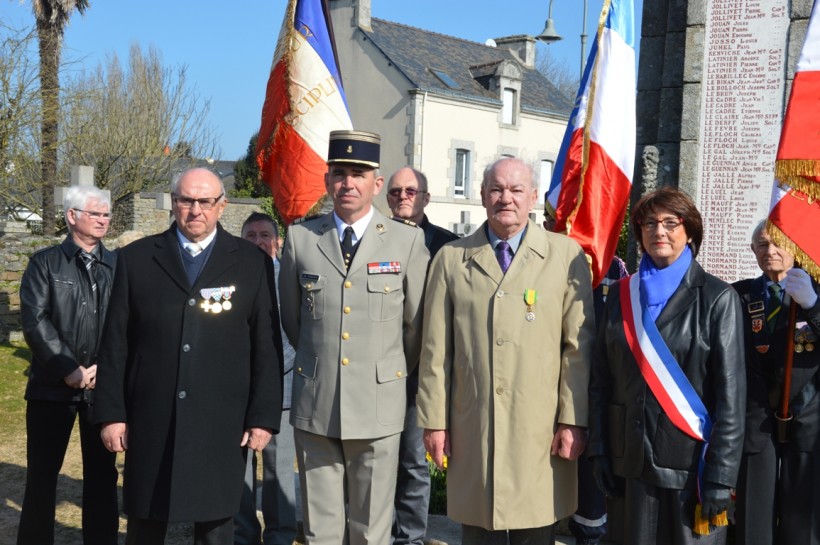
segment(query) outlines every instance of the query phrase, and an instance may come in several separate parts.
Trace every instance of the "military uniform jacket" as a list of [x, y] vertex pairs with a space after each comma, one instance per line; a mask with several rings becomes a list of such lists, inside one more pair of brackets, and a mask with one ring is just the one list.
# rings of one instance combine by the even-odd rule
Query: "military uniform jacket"
[[314, 434], [343, 439], [373, 439], [402, 432], [406, 406], [406, 377], [418, 361], [423, 292], [428, 259], [423, 230], [390, 220], [375, 210], [374, 214], [360, 242], [349, 270], [344, 265], [339, 238], [332, 213], [289, 227], [279, 275], [282, 317], [285, 332], [296, 350], [290, 421], [294, 427]]
[[[443, 246], [431, 264], [425, 300], [424, 335], [417, 401], [419, 427], [449, 431], [451, 451], [447, 478], [448, 516], [456, 521], [493, 530], [543, 527], [572, 514], [577, 506], [577, 463], [549, 454], [557, 424], [587, 426], [587, 393], [594, 324], [590, 270], [579, 244], [565, 236], [547, 232], [531, 221], [506, 275], [502, 271], [486, 235], [486, 224], [467, 237]], [[525, 299], [526, 290], [533, 290], [535, 299], [530, 306]]]
[[[194, 286], [190, 286], [182, 262], [175, 224], [168, 231], [136, 241], [120, 251], [99, 361], [95, 422], [126, 422], [129, 434], [124, 475], [124, 513], [143, 519], [205, 521], [233, 516], [239, 507], [246, 461], [240, 443], [247, 427], [279, 428], [281, 415], [281, 339], [278, 321], [272, 260], [255, 246], [226, 232], [219, 225], [212, 252]], [[217, 313], [205, 310], [204, 288], [234, 287], [230, 308]]]
[[[765, 305], [766, 277], [762, 276], [753, 279], [746, 279], [733, 284], [740, 296], [743, 310], [746, 346], [747, 398], [747, 416], [744, 452], [751, 453], [759, 452], [775, 433], [775, 412], [779, 407], [782, 391], [786, 344], [788, 336], [789, 299], [785, 299], [773, 333], [769, 333], [764, 316], [761, 331], [756, 334], [752, 328], [752, 316], [749, 305], [756, 303]], [[820, 396], [816, 395], [820, 384], [818, 372], [820, 365], [820, 298], [810, 310], [798, 308], [796, 327], [792, 334], [799, 352], [794, 353], [790, 401], [790, 411], [794, 418], [788, 425], [788, 445], [794, 450], [808, 452], [820, 449]], [[765, 353], [758, 350], [757, 345], [768, 346]], [[815, 283], [815, 292], [820, 291]]]

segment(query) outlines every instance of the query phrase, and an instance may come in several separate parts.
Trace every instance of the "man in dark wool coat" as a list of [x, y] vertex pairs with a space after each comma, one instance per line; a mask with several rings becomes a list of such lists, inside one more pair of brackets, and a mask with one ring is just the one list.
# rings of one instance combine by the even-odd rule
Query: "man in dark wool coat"
[[226, 206], [224, 186], [218, 176], [203, 168], [185, 171], [171, 186], [175, 223], [165, 232], [130, 244], [120, 252], [98, 364], [96, 422], [102, 425], [101, 437], [108, 451], [126, 451], [123, 500], [128, 520], [126, 543], [144, 545], [163, 544], [168, 521], [193, 521], [196, 545], [232, 545], [233, 541], [233, 516], [239, 508], [245, 467], [245, 447], [261, 452], [279, 426], [281, 411], [281, 373], [282, 347], [272, 261], [253, 244], [225, 232], [218, 221]]

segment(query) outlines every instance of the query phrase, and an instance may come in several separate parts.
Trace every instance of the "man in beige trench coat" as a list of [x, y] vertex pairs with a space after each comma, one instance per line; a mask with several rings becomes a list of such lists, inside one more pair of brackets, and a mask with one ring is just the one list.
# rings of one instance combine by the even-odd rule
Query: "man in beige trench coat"
[[463, 545], [536, 544], [554, 543], [554, 522], [575, 512], [577, 500], [576, 462], [584, 447], [590, 355], [594, 324], [590, 270], [580, 247], [570, 238], [545, 231], [527, 218], [537, 199], [532, 169], [519, 159], [503, 158], [486, 169], [480, 191], [487, 214], [487, 222], [472, 235], [444, 246], [431, 264], [426, 291], [418, 402], [419, 426], [425, 428], [425, 446], [439, 466], [444, 453], [448, 455], [448, 516], [463, 524]]

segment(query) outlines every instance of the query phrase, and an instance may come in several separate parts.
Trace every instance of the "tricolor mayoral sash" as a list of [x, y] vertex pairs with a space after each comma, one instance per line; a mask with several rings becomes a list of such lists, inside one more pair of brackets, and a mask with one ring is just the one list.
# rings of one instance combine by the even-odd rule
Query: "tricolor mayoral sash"
[[[702, 401], [668, 348], [646, 306], [641, 304], [640, 287], [640, 278], [638, 274], [634, 274], [620, 282], [620, 302], [626, 339], [632, 353], [643, 377], [664, 412], [675, 426], [690, 437], [703, 442], [698, 471], [698, 497], [700, 492], [705, 456], [712, 427], [712, 423], [707, 410]], [[708, 521], [703, 521], [700, 515], [700, 504], [696, 507], [695, 526], [695, 533], [709, 534]], [[724, 525], [725, 516], [718, 520], [712, 519], [712, 525]]]

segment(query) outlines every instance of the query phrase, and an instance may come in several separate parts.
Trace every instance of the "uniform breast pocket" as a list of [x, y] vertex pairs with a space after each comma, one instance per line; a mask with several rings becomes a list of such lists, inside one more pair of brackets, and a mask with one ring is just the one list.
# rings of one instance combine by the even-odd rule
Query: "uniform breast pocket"
[[386, 321], [395, 319], [401, 315], [404, 297], [402, 287], [402, 278], [396, 274], [381, 274], [368, 277], [368, 293], [369, 315], [371, 320], [376, 321]]
[[307, 316], [317, 320], [323, 317], [325, 306], [325, 292], [327, 277], [322, 275], [306, 272], [301, 274], [300, 281], [302, 292], [302, 315]]

